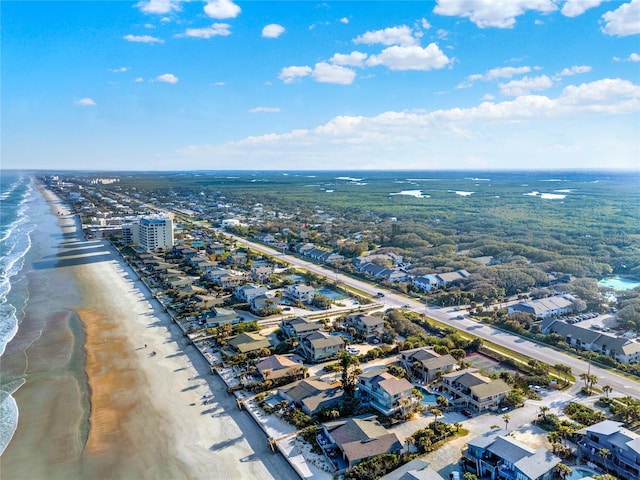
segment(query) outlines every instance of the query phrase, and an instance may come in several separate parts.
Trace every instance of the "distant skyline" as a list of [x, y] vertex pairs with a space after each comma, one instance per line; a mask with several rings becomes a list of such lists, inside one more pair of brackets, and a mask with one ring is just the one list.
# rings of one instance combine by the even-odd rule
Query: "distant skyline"
[[397, 169], [477, 170], [640, 169], [640, 0], [563, 0], [320, 1], [142, 0], [138, 2], [114, 1], [55, 2], [5, 1], [1, 3], [2, 53], [1, 59], [2, 169], [155, 170], [354, 170]]

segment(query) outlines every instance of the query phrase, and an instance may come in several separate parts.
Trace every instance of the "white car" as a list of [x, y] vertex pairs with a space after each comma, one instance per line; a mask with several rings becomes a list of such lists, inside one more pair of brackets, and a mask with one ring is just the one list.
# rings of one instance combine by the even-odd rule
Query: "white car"
[[360, 350], [356, 348], [352, 347], [348, 347], [347, 350], [348, 353], [354, 355], [356, 355], [360, 353]]

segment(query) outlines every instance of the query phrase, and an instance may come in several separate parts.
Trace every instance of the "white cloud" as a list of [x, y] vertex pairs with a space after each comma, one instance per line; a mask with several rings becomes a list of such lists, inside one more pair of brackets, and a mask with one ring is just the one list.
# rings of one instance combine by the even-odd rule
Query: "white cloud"
[[156, 14], [166, 14], [172, 11], [178, 11], [181, 9], [180, 4], [180, 0], [151, 0], [147, 1], [142, 1], [138, 2], [135, 6], [145, 13]]
[[75, 101], [74, 103], [79, 106], [96, 106], [96, 102], [92, 99], [88, 97], [86, 97]]
[[174, 84], [178, 83], [179, 79], [178, 77], [171, 73], [168, 73], [157, 76], [155, 79], [156, 82], [160, 82], [165, 83]]
[[426, 18], [422, 18], [420, 21], [421, 27], [426, 30], [430, 29], [431, 28], [431, 24], [429, 22]]
[[[628, 138], [632, 129], [621, 114], [640, 112], [640, 86], [622, 79], [606, 79], [599, 81], [566, 88], [555, 98], [539, 95], [527, 95], [499, 103], [485, 101], [473, 107], [423, 112], [389, 111], [373, 116], [338, 116], [325, 123], [309, 129], [296, 129], [283, 133], [268, 133], [218, 145], [191, 145], [179, 150], [186, 160], [220, 158], [241, 162], [247, 168], [264, 168], [265, 159], [270, 159], [269, 166], [280, 168], [296, 168], [302, 159], [308, 162], [314, 161], [325, 168], [386, 168], [400, 164], [407, 168], [426, 169], [470, 168], [470, 161], [484, 158], [491, 159], [487, 165], [496, 168], [549, 168], [597, 166], [604, 156], [611, 160], [607, 165], [613, 168], [630, 168], [635, 160], [628, 160], [637, 149], [637, 141]], [[559, 145], [581, 145], [584, 149], [570, 160], [564, 151], [556, 156], [544, 155]]]
[[630, 62], [640, 62], [640, 54], [636, 53], [631, 53], [627, 59], [626, 60]]
[[217, 81], [219, 82], [214, 82], [209, 85], [213, 86], [222, 86], [226, 85], [226, 83], [222, 81]]
[[620, 107], [633, 108], [627, 111], [637, 111], [640, 99], [640, 85], [635, 84], [627, 80], [617, 79], [603, 79], [589, 83], [585, 83], [577, 86], [566, 86], [557, 100], [565, 106], [576, 106], [585, 107], [593, 111], [609, 111], [613, 113], [622, 113], [625, 111]]
[[451, 60], [440, 49], [437, 44], [431, 43], [427, 47], [413, 46], [392, 46], [385, 49], [379, 54], [370, 56], [365, 63], [369, 66], [383, 65], [392, 70], [420, 70], [424, 71], [442, 68], [450, 64]]
[[280, 108], [276, 107], [256, 107], [254, 108], [249, 110], [250, 113], [264, 113], [262, 112], [269, 113], [277, 113], [281, 111]]
[[526, 76], [521, 79], [511, 81], [506, 83], [500, 84], [500, 89], [502, 94], [508, 96], [520, 96], [527, 95], [531, 92], [545, 90], [554, 85], [552, 79], [545, 75], [542, 75], [537, 77], [528, 77]]
[[134, 79], [135, 84], [136, 83], [140, 83], [144, 82], [144, 78], [140, 77], [138, 77]]
[[340, 22], [344, 24], [348, 24], [349, 23], [349, 19], [346, 17], [344, 17], [340, 19]]
[[342, 54], [338, 53], [334, 54], [330, 60], [330, 62], [336, 65], [348, 66], [357, 67], [364, 67], [364, 61], [367, 58], [367, 54], [358, 51], [354, 51], [349, 54]]
[[164, 41], [163, 40], [153, 36], [145, 35], [139, 36], [128, 34], [123, 37], [123, 39], [131, 42], [144, 43], [164, 43]]
[[307, 66], [290, 66], [282, 69], [280, 74], [278, 78], [285, 83], [291, 83], [298, 78], [304, 77], [310, 75], [313, 71], [311, 67]]
[[269, 24], [264, 27], [262, 31], [262, 36], [266, 38], [278, 38], [281, 34], [285, 32], [285, 28], [278, 24]]
[[599, 6], [603, 2], [609, 0], [566, 0], [566, 3], [562, 6], [561, 12], [564, 16], [571, 17], [576, 17], [582, 14], [587, 10], [591, 8]]
[[606, 34], [614, 36], [627, 36], [640, 33], [640, 0], [631, 0], [631, 2], [623, 4], [615, 10], [605, 13], [602, 17], [605, 23], [604, 27], [601, 30]]
[[120, 73], [127, 72], [129, 69], [129, 67], [121, 67], [117, 68], [109, 68], [108, 71], [114, 73]]
[[353, 70], [342, 66], [329, 64], [324, 62], [318, 62], [315, 66], [311, 75], [317, 82], [347, 85], [351, 84], [354, 81], [356, 74]]
[[573, 66], [570, 68], [564, 68], [559, 74], [558, 72], [558, 76], [571, 76], [577, 74], [581, 74], [590, 72], [593, 69], [589, 66]]
[[476, 81], [490, 81], [502, 78], [512, 78], [513, 76], [528, 73], [532, 70], [530, 66], [524, 66], [520, 67], [500, 67], [492, 69], [483, 74], [473, 74], [467, 77], [466, 81], [459, 85], [458, 88], [465, 88], [471, 86], [472, 83]]
[[506, 1], [484, 0], [439, 0], [433, 11], [438, 14], [446, 16], [457, 16], [469, 19], [480, 28], [492, 27], [505, 28], [510, 28], [514, 26], [516, 17], [522, 15], [531, 10], [547, 13], [557, 10], [557, 7], [553, 0], [510, 0]]
[[390, 27], [383, 30], [369, 31], [359, 36], [352, 41], [357, 44], [370, 44], [396, 45], [407, 46], [416, 45], [417, 41], [412, 32], [411, 28], [407, 26], [399, 26], [397, 27]]
[[208, 0], [204, 10], [207, 15], [212, 18], [221, 19], [234, 18], [238, 16], [241, 12], [241, 8], [230, 0]]
[[175, 35], [177, 37], [188, 37], [208, 39], [217, 36], [227, 36], [231, 34], [230, 25], [225, 23], [215, 23], [210, 27], [198, 28], [194, 28], [188, 29], [182, 34]]

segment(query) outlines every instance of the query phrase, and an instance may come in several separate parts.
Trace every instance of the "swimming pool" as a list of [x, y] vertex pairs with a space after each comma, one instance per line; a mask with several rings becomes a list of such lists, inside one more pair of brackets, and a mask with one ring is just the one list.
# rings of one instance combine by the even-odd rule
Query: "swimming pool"
[[434, 405], [437, 403], [437, 396], [428, 392], [422, 387], [418, 387], [418, 389], [422, 397], [422, 402], [427, 404]]
[[571, 467], [572, 471], [572, 474], [566, 477], [565, 480], [580, 480], [587, 477], [590, 477], [597, 474], [597, 473], [589, 469], [582, 467]]

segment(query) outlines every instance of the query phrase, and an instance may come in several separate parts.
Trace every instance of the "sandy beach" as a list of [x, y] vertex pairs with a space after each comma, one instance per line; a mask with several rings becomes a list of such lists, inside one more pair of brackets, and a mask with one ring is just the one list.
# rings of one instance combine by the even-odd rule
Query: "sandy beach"
[[[108, 242], [83, 239], [78, 235], [76, 217], [70, 215], [60, 200], [50, 192], [43, 190], [54, 214], [59, 216], [64, 239], [53, 268], [64, 270], [76, 280], [80, 298], [79, 305], [72, 305], [69, 315], [78, 315], [83, 324], [86, 379], [89, 387], [88, 412], [83, 407], [81, 389], [71, 381], [56, 389], [60, 412], [40, 412], [43, 418], [58, 413], [63, 422], [24, 419], [25, 415], [40, 415], [21, 410], [18, 430], [2, 459], [2, 478], [144, 478], [287, 479], [297, 477], [282, 456], [272, 454], [263, 434], [247, 413], [238, 409], [234, 397], [227, 394], [222, 381], [210, 373], [208, 364], [186, 339], [142, 283]], [[31, 462], [30, 455], [46, 438], [61, 439], [56, 448], [48, 446], [49, 454]], [[15, 394], [19, 405], [27, 390], [26, 385]], [[61, 334], [70, 335], [69, 327]]]

